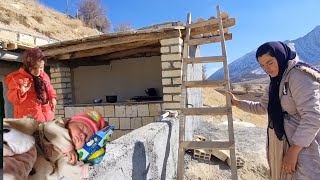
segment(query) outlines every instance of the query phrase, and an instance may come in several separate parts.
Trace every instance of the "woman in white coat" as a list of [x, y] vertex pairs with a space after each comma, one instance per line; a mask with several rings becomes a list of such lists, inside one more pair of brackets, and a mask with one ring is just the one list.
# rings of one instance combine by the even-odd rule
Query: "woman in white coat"
[[313, 180], [320, 179], [320, 118], [320, 105], [319, 84], [316, 80], [320, 77], [320, 72], [316, 69], [304, 63], [300, 62], [299, 58], [295, 52], [282, 42], [266, 42], [257, 49], [256, 58], [259, 64], [270, 77], [270, 84], [266, 91], [259, 102], [255, 102], [237, 99], [230, 91], [232, 104], [247, 112], [258, 114], [268, 113], [268, 133], [267, 156], [270, 168], [272, 180], [293, 179]]

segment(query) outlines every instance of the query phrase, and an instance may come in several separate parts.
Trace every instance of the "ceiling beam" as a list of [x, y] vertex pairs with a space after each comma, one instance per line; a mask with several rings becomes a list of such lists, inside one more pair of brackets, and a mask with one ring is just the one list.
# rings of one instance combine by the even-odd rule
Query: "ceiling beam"
[[110, 61], [115, 60], [145, 57], [155, 56], [159, 56], [161, 55], [159, 47], [143, 47], [145, 48], [140, 48], [128, 50], [120, 52], [117, 52], [111, 53], [107, 55], [98, 56], [86, 58], [85, 57], [75, 60], [77, 61], [72, 60], [66, 61], [61, 61], [59, 62], [63, 62], [63, 64], [66, 64], [72, 68], [75, 68], [81, 66], [91, 66], [106, 65], [110, 64]]

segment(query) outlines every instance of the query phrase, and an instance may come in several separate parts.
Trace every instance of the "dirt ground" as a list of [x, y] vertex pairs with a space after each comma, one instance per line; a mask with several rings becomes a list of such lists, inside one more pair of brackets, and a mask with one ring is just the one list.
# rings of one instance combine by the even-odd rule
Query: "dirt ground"
[[[247, 113], [233, 106], [234, 127], [235, 131], [236, 149], [238, 156], [242, 158], [245, 162], [244, 166], [238, 168], [238, 178], [242, 180], [265, 180], [269, 179], [269, 171], [266, 156], [266, 137], [267, 115], [255, 115]], [[192, 180], [196, 179], [199, 180], [218, 180], [231, 179], [231, 174], [230, 167], [224, 162], [213, 156], [212, 155], [210, 161], [201, 160], [193, 158], [193, 152], [191, 151], [185, 155], [185, 179]], [[211, 117], [207, 116], [202, 119], [198, 129], [194, 129], [194, 134], [201, 135], [205, 137], [209, 140], [226, 139], [223, 137], [227, 137], [227, 120], [226, 116], [219, 116]], [[225, 96], [211, 88], [205, 88], [203, 91], [203, 100], [206, 105], [215, 107], [216, 106], [221, 106], [225, 104]], [[241, 99], [254, 100], [260, 99], [256, 94], [261, 94], [262, 92], [253, 91], [248, 93], [238, 93], [242, 95], [235, 95]]]
[[69, 40], [84, 37], [95, 35], [99, 33], [98, 31], [84, 26], [81, 21], [70, 16], [63, 14], [38, 3], [34, 0], [1, 0], [0, 3], [0, 30], [3, 29], [14, 31], [22, 32], [36, 36], [40, 37], [53, 39], [58, 40]]
[[[237, 108], [238, 107], [233, 106], [233, 116], [240, 121], [242, 121], [252, 123], [258, 127], [262, 127], [263, 128], [267, 127], [267, 115], [256, 115], [247, 113]], [[225, 96], [211, 88], [205, 88], [203, 92], [203, 98], [204, 104], [211, 106], [220, 106], [225, 105], [226, 101], [226, 100]], [[244, 93], [240, 95], [235, 94], [236, 97], [240, 99], [250, 100], [257, 101], [260, 99], [255, 95], [258, 93], [262, 93], [260, 92], [247, 92], [249, 93]]]

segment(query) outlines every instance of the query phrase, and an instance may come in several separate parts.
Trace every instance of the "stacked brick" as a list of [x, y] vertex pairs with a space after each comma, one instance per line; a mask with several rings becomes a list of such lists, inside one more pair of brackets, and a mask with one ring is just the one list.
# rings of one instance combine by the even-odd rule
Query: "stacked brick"
[[70, 67], [57, 66], [56, 67], [52, 67], [50, 68], [50, 72], [51, 82], [53, 87], [56, 91], [57, 97], [56, 116], [57, 117], [64, 117], [65, 113], [64, 106], [72, 103], [72, 93], [71, 78]]
[[[201, 149], [194, 149], [193, 153], [193, 157], [196, 159], [200, 159], [207, 160], [209, 161], [211, 158], [211, 150]], [[206, 138], [204, 136], [196, 135], [195, 137], [194, 135], [193, 141], [206, 141]]]
[[[229, 150], [210, 149], [194, 149], [193, 154], [193, 158], [198, 159], [202, 159], [208, 161], [210, 161], [212, 155], [224, 162], [226, 162], [231, 168], [231, 161], [230, 154]], [[245, 162], [241, 154], [239, 153], [237, 153], [236, 158], [236, 163], [237, 167], [243, 167], [245, 163]], [[207, 140], [204, 136], [196, 135], [193, 137], [193, 141], [205, 141]]]
[[182, 49], [183, 41], [181, 38], [177, 37], [178, 38], [165, 39], [160, 41], [161, 45], [162, 45], [161, 50], [162, 56], [161, 54], [162, 75], [163, 95], [163, 99], [164, 103], [163, 106], [164, 110], [170, 109], [171, 110], [179, 110], [180, 108], [181, 81], [181, 77], [182, 73], [181, 69], [182, 55]]

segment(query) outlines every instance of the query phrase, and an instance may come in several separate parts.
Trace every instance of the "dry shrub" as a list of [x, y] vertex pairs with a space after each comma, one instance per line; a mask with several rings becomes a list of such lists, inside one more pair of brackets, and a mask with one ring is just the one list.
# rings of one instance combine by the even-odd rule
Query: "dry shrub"
[[11, 22], [11, 18], [8, 18], [10, 17], [6, 14], [8, 13], [1, 15], [0, 16], [0, 23], [3, 23], [9, 25]]
[[18, 21], [22, 24], [28, 28], [30, 28], [30, 26], [28, 22], [28, 18], [26, 16], [22, 15], [18, 15], [17, 18]]
[[116, 32], [120, 32], [129, 30], [133, 29], [132, 25], [129, 23], [121, 23], [116, 25], [115, 24], [114, 31]]
[[36, 20], [38, 23], [42, 24], [43, 22], [43, 17], [41, 16], [32, 16], [32, 18]]
[[52, 32], [48, 31], [44, 30], [46, 31], [42, 31], [41, 33], [50, 38], [54, 38], [54, 35], [53, 37]]
[[72, 19], [74, 20], [65, 21], [65, 25], [73, 29], [78, 28], [83, 26], [82, 21], [80, 20]]

